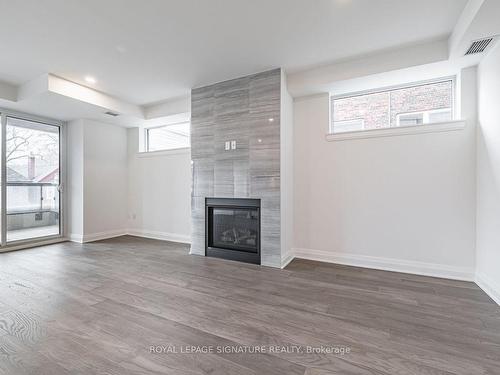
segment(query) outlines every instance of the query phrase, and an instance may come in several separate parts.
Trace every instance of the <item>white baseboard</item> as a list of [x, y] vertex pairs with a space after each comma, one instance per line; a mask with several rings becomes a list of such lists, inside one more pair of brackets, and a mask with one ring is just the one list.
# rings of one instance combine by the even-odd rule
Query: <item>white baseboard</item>
[[294, 258], [294, 254], [293, 253], [289, 253], [284, 257], [282, 258], [281, 263], [281, 269], [285, 268]]
[[156, 231], [152, 231], [133, 229], [128, 229], [127, 234], [134, 236], [153, 239], [161, 240], [180, 243], [191, 244], [191, 237], [189, 236], [178, 234], [164, 232]]
[[375, 257], [360, 255], [336, 253], [322, 250], [295, 248], [292, 253], [296, 258], [300, 258], [352, 266], [413, 274], [458, 280], [469, 281], [474, 281], [474, 268], [457, 267], [438, 264], [387, 258]]
[[496, 283], [492, 280], [483, 274], [481, 273], [476, 273], [475, 281], [478, 286], [487, 294], [499, 305], [500, 305], [500, 285]]
[[81, 243], [83, 243], [83, 235], [79, 234], [75, 234], [71, 233], [67, 235], [68, 240], [72, 242]]
[[123, 236], [127, 234], [127, 230], [115, 230], [111, 231], [108, 231], [89, 234], [82, 235], [80, 234], [69, 234], [68, 239], [73, 242], [84, 243], [102, 240], [116, 237]]
[[190, 244], [191, 240], [190, 236], [169, 233], [165, 232], [149, 231], [133, 229], [127, 229], [129, 230], [122, 229], [124, 230], [118, 230], [95, 233], [83, 235], [79, 234], [69, 234], [68, 239], [73, 242], [84, 243], [102, 240], [126, 235], [130, 235], [140, 237], [174, 242]]

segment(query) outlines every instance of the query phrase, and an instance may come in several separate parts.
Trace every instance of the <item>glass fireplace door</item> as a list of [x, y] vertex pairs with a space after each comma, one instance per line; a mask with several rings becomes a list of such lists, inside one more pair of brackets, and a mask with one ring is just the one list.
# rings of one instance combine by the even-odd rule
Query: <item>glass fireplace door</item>
[[212, 215], [212, 247], [224, 248], [257, 253], [258, 247], [259, 214], [257, 208], [213, 208], [211, 213]]
[[205, 254], [206, 256], [257, 264], [261, 264], [261, 203], [260, 199], [246, 198], [209, 198], [208, 196], [205, 200]]

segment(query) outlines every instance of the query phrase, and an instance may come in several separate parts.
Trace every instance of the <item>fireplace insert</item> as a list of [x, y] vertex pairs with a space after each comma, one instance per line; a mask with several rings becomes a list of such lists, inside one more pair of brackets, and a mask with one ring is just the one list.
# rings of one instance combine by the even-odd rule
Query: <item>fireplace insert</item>
[[220, 198], [206, 198], [206, 214], [205, 218], [206, 224], [206, 256], [216, 257], [257, 264], [260, 264], [260, 199]]

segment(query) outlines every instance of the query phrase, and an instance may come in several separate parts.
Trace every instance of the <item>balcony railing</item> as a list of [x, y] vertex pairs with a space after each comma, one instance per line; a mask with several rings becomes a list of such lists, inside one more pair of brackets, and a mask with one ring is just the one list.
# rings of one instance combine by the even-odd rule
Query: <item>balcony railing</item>
[[13, 215], [46, 212], [59, 212], [59, 197], [58, 184], [37, 182], [7, 182], [7, 215]]

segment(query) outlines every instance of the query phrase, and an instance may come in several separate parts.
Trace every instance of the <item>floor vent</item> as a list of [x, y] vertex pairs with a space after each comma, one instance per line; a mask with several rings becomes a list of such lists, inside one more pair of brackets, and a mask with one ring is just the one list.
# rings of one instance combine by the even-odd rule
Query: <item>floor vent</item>
[[494, 38], [490, 37], [491, 38], [487, 38], [479, 40], [473, 42], [465, 54], [466, 56], [469, 55], [481, 53], [485, 51], [490, 45]]

